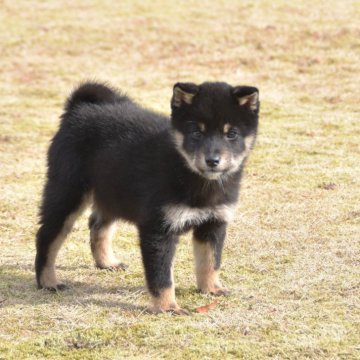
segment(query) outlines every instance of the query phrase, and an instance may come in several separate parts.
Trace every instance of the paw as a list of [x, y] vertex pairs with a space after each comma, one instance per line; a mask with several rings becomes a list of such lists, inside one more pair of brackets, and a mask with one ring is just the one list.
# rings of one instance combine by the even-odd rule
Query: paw
[[202, 293], [205, 294], [210, 294], [216, 296], [226, 296], [230, 295], [230, 290], [224, 287], [222, 287], [218, 286], [220, 287], [203, 288], [198, 290]]
[[167, 312], [171, 313], [172, 315], [189, 316], [190, 314], [190, 312], [188, 310], [184, 309], [177, 307], [179, 308], [167, 310]]
[[172, 315], [179, 315], [181, 316], [186, 315], [186, 316], [190, 315], [190, 312], [188, 310], [180, 308], [179, 306], [172, 306], [174, 307], [164, 308], [157, 308], [153, 307], [149, 309], [149, 312], [153, 314], [156, 314], [169, 313]]
[[118, 263], [116, 264], [107, 266], [99, 265], [95, 266], [99, 269], [111, 271], [125, 271], [128, 267], [128, 265], [123, 263]]
[[61, 291], [69, 289], [69, 286], [66, 285], [62, 283], [60, 283], [53, 286], [43, 286], [39, 285], [38, 288], [39, 289], [43, 289], [48, 291], [53, 292]]
[[224, 287], [220, 287], [213, 289], [210, 293], [215, 296], [226, 296], [230, 295], [230, 290]]

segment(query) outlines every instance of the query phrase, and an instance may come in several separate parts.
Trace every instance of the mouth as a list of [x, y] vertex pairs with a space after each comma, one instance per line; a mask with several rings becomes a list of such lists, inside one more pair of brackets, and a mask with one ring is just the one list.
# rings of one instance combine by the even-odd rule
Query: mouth
[[206, 178], [206, 179], [213, 180], [217, 180], [223, 175], [227, 172], [223, 171], [213, 169], [210, 169], [212, 170], [202, 170], [201, 172], [202, 176]]

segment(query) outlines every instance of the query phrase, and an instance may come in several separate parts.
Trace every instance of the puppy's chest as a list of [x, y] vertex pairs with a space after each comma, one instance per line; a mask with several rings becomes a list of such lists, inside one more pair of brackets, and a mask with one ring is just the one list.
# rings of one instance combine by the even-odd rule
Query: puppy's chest
[[210, 221], [216, 221], [227, 222], [231, 221], [234, 215], [236, 204], [222, 204], [210, 207], [204, 207], [200, 208], [188, 206], [184, 204], [171, 204], [163, 207], [163, 212], [165, 225], [169, 227], [173, 231], [179, 232], [188, 230], [191, 227]]

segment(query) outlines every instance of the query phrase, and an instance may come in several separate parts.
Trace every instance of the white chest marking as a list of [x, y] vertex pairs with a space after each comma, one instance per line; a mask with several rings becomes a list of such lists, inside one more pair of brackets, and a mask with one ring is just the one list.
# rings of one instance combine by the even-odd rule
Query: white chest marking
[[189, 226], [200, 225], [200, 224], [210, 220], [217, 220], [227, 222], [231, 221], [234, 215], [236, 204], [220, 205], [209, 208], [201, 208], [189, 207], [185, 205], [179, 204], [177, 205], [166, 205], [163, 209], [165, 220], [166, 225], [170, 227], [171, 230], [176, 231], [181, 231], [185, 226]]

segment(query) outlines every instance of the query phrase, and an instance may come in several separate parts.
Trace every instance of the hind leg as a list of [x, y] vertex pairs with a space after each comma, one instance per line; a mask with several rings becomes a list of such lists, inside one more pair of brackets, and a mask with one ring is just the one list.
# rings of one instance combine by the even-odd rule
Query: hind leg
[[114, 255], [112, 247], [112, 240], [113, 234], [116, 228], [115, 220], [109, 220], [102, 216], [98, 211], [94, 211], [90, 217], [89, 221], [91, 250], [97, 267], [101, 269], [118, 270], [116, 269], [125, 270], [128, 266], [120, 262]]
[[41, 225], [38, 231], [36, 241], [36, 248], [37, 250], [35, 262], [36, 277], [38, 288], [46, 288], [52, 290], [59, 290], [66, 287], [57, 280], [55, 269], [55, 261], [58, 253], [68, 233], [70, 232], [75, 221], [86, 205], [86, 201], [79, 190], [74, 188], [66, 189], [60, 184], [50, 180], [45, 187], [43, 202], [41, 210]]

